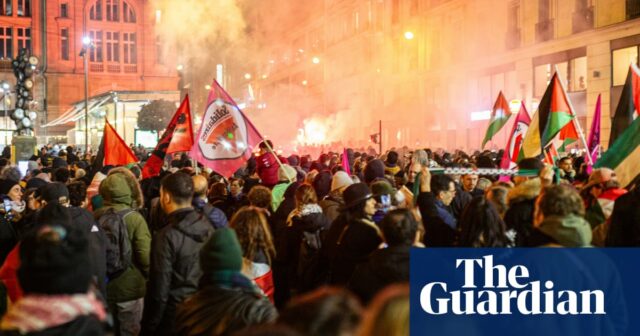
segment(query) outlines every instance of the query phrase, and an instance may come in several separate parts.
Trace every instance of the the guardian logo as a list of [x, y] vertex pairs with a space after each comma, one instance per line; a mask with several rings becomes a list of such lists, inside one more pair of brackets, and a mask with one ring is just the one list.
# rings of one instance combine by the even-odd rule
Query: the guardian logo
[[[446, 282], [431, 282], [422, 287], [420, 294], [420, 305], [426, 314], [435, 315], [453, 314], [458, 315], [508, 315], [516, 313], [524, 315], [605, 315], [605, 293], [601, 290], [584, 290], [579, 292], [568, 290], [559, 290], [554, 288], [554, 282], [550, 280], [543, 281], [539, 280], [531, 281], [528, 268], [522, 265], [516, 265], [507, 269], [504, 265], [494, 265], [492, 254], [476, 259], [456, 259], [456, 269], [461, 269], [464, 273], [464, 283], [461, 290], [449, 290]], [[476, 271], [483, 271], [483, 281], [480, 285], [476, 281]]]

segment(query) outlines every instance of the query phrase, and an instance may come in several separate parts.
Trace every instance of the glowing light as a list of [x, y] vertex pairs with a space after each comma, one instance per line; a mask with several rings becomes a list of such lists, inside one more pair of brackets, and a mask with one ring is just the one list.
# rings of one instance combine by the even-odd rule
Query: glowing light
[[271, 64], [274, 64], [275, 62], [275, 60], [269, 60], [270, 65]]
[[245, 72], [244, 77], [246, 80], [250, 80], [252, 78], [251, 74], [247, 73], [246, 74]]
[[308, 82], [307, 80], [303, 80], [302, 83], [303, 86], [305, 86], [309, 83]]
[[84, 38], [83, 36], [82, 42], [85, 46], [89, 46], [90, 45], [92, 41], [90, 37], [89, 36], [85, 36]]
[[491, 117], [491, 110], [485, 110], [483, 111], [472, 112], [471, 114], [471, 121], [489, 120]]
[[242, 109], [246, 108], [246, 103], [242, 102], [244, 103], [240, 103], [236, 106], [240, 109]]
[[237, 143], [236, 141], [236, 145], [238, 149], [246, 149], [246, 144], [242, 142], [238, 141]]
[[161, 23], [162, 17], [162, 11], [160, 10], [156, 10], [155, 14], [155, 18], [156, 24], [157, 24]]
[[226, 141], [221, 141], [221, 143], [223, 146], [223, 148], [229, 150], [227, 149], [231, 149], [231, 147], [232, 147], [230, 143]]
[[414, 37], [414, 33], [410, 31], [406, 31], [404, 34], [405, 39], [410, 40], [412, 40]]
[[298, 52], [303, 53], [304, 53], [304, 49], [299, 49]]
[[521, 105], [521, 101], [516, 99], [509, 102], [509, 108], [511, 112], [517, 112], [519, 109]]
[[176, 66], [176, 70], [178, 71], [182, 71], [184, 68], [185, 67], [181, 64], [180, 64]]
[[318, 57], [313, 57], [312, 59], [312, 63], [315, 64], [319, 64], [320, 62], [320, 58]]
[[206, 86], [205, 84], [205, 89], [207, 90], [211, 90], [211, 85], [207, 84]]
[[314, 144], [320, 144], [325, 143], [326, 139], [327, 129], [325, 125], [318, 121], [314, 120], [305, 120], [303, 123], [303, 128], [300, 128], [298, 131], [297, 139], [299, 143]]
[[264, 74], [260, 77], [263, 79], [267, 79], [269, 77], [265, 74]]

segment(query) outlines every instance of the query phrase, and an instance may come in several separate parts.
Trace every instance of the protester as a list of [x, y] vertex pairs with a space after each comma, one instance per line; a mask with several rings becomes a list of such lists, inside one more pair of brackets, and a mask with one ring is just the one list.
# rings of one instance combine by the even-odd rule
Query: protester
[[192, 176], [194, 193], [192, 203], [193, 208], [205, 217], [215, 229], [227, 226], [228, 223], [227, 218], [223, 210], [207, 203], [206, 195], [207, 189], [207, 179], [201, 175]]
[[453, 246], [456, 240], [456, 232], [458, 224], [456, 219], [451, 213], [448, 208], [454, 198], [456, 191], [453, 180], [448, 175], [436, 175], [432, 177], [428, 169], [423, 168], [420, 174], [419, 189], [420, 191], [417, 202], [425, 228], [424, 244], [428, 247]]
[[214, 230], [211, 224], [191, 206], [194, 189], [192, 178], [184, 173], [178, 172], [167, 176], [162, 180], [160, 194], [160, 204], [167, 217], [168, 224], [154, 235], [151, 257], [151, 266], [142, 324], [142, 335], [168, 335], [172, 332], [177, 305], [196, 291], [198, 282], [202, 273], [198, 259], [200, 249], [209, 238]]
[[332, 222], [339, 216], [340, 210], [344, 205], [343, 193], [346, 188], [354, 183], [350, 176], [346, 172], [338, 171], [333, 176], [331, 182], [331, 189], [328, 195], [321, 199], [319, 203], [322, 209], [322, 211], [329, 221]]
[[475, 197], [467, 206], [463, 212], [459, 222], [459, 232], [458, 246], [465, 247], [508, 247], [513, 246], [515, 237], [515, 232], [512, 231], [508, 234], [506, 230], [506, 226], [499, 213], [491, 202], [483, 197]]
[[[516, 246], [524, 246], [533, 228], [534, 211], [535, 201], [542, 189], [542, 182], [540, 177], [536, 176], [524, 177], [526, 176], [514, 176], [515, 187], [510, 190], [507, 196], [509, 207], [504, 216], [504, 220], [508, 229], [513, 229], [516, 233]], [[534, 170], [541, 171], [544, 166], [542, 162], [535, 158], [527, 158], [522, 160], [518, 164], [518, 169], [525, 170]]]
[[581, 196], [585, 202], [586, 208], [585, 218], [591, 225], [594, 228], [604, 223], [611, 215], [617, 198], [626, 193], [626, 190], [620, 187], [614, 171], [608, 168], [600, 168], [593, 171], [589, 178], [588, 183], [581, 189]]
[[284, 198], [284, 194], [289, 185], [295, 181], [296, 181], [296, 172], [294, 168], [287, 164], [284, 164], [278, 168], [278, 180], [277, 184], [273, 188], [271, 193], [272, 195], [272, 202], [271, 209], [277, 209]]
[[243, 264], [242, 250], [233, 230], [228, 228], [221, 228], [213, 233], [211, 237], [199, 252], [199, 261], [202, 272], [197, 291], [193, 295], [178, 306], [175, 321], [174, 334], [187, 336], [196, 335], [227, 335], [251, 325], [271, 322], [275, 320], [277, 316], [276, 310], [258, 287], [248, 278], [241, 271]]
[[268, 188], [272, 188], [277, 184], [279, 179], [278, 174], [279, 165], [278, 160], [273, 152], [273, 144], [269, 139], [260, 143], [259, 146], [260, 151], [259, 155], [256, 159], [257, 166], [256, 167], [256, 171], [260, 178], [262, 184]]

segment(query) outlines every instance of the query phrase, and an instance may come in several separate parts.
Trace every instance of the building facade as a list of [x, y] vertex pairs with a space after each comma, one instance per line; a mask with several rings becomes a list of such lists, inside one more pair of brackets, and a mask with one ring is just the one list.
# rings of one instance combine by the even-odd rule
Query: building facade
[[[88, 76], [89, 100], [111, 92], [143, 92], [167, 93], [168, 97], [175, 97], [178, 81], [174, 55], [164, 52], [154, 31], [154, 26], [161, 23], [161, 13], [157, 13], [148, 0], [2, 0], [0, 7], [0, 79], [16, 82], [11, 69], [11, 60], [20, 48], [25, 47], [40, 60], [34, 75], [35, 82], [33, 96], [35, 103], [33, 109], [38, 112], [35, 131], [40, 143], [58, 140], [71, 143], [83, 143], [84, 137], [66, 136], [77, 132], [67, 132], [83, 122], [84, 116], [77, 116], [62, 123], [60, 117], [69, 112], [84, 101], [84, 54], [88, 57]], [[122, 125], [120, 131], [135, 126], [135, 111], [131, 114], [121, 114], [106, 113], [111, 122]], [[91, 44], [83, 53], [83, 37], [91, 37]], [[97, 118], [104, 116], [95, 111]]]
[[[602, 130], [603, 146], [607, 148], [611, 114], [615, 110], [630, 62], [638, 62], [640, 38], [640, 0], [482, 0], [325, 0], [307, 20], [287, 29], [282, 38], [288, 47], [279, 46], [271, 52], [279, 55], [317, 48], [314, 52], [323, 61], [316, 65], [308, 57], [293, 65], [277, 67], [264, 64], [271, 72], [267, 78], [254, 81], [264, 106], [278, 98], [271, 94], [281, 83], [303, 87], [310, 96], [319, 96], [317, 110], [328, 117], [346, 115], [344, 123], [358, 125], [342, 136], [353, 138], [356, 145], [367, 145], [370, 134], [376, 132], [378, 120], [383, 123], [382, 139], [385, 148], [403, 146], [474, 150], [479, 148], [487, 126], [489, 111], [500, 90], [517, 106], [522, 100], [532, 114], [556, 68], [564, 82], [583, 130], [588, 131], [598, 94], [602, 96], [603, 109]], [[506, 143], [507, 132], [503, 130], [487, 147], [499, 149]]]

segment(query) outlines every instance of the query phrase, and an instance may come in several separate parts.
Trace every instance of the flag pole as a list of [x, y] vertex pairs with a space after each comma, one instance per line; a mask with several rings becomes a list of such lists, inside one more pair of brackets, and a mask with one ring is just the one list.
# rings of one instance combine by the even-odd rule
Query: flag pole
[[382, 122], [383, 121], [379, 120], [379, 131], [378, 135], [379, 139], [379, 154], [381, 157], [382, 153]]
[[[588, 148], [585, 136], [579, 123], [577, 120], [577, 114], [574, 114], [572, 120], [579, 134], [580, 140], [587, 153], [589, 152], [589, 148]], [[558, 76], [558, 80], [560, 84], [569, 106], [573, 113], [577, 113], [573, 106], [571, 101], [567, 95], [567, 92], [564, 86], [562, 79]], [[588, 164], [593, 165], [592, 157], [588, 154]], [[554, 68], [556, 76], [559, 74], [557, 67], [557, 65], [554, 65]]]

